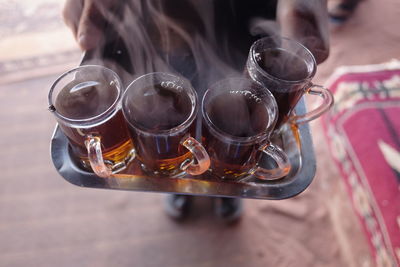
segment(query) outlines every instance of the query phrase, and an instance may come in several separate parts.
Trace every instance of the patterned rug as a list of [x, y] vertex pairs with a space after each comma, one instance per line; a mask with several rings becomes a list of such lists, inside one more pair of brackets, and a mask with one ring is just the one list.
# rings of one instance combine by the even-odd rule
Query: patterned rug
[[335, 106], [323, 119], [324, 130], [330, 146], [332, 155], [344, 179], [353, 202], [354, 209], [358, 215], [368, 240], [372, 255], [376, 261], [376, 266], [398, 266], [400, 262], [400, 62], [395, 60], [384, 64], [366, 66], [344, 67], [340, 68], [332, 75], [327, 84], [335, 96]]

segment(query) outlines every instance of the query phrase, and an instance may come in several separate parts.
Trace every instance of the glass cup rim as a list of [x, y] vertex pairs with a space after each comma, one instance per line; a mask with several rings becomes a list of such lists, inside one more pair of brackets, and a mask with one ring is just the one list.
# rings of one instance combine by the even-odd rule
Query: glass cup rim
[[[252, 80], [245, 78], [238, 78], [227, 78], [219, 81], [209, 86], [204, 95], [202, 101], [202, 115], [207, 125], [207, 127], [220, 137], [223, 139], [227, 139], [232, 142], [239, 143], [251, 143], [268, 139], [270, 133], [268, 130], [272, 131], [273, 128], [276, 123], [277, 119], [277, 115], [278, 109], [276, 101], [271, 92], [265, 87], [260, 85]], [[255, 135], [247, 137], [241, 137], [232, 135], [221, 130], [214, 124], [206, 111], [206, 106], [205, 102], [207, 98], [211, 92], [210, 88], [216, 87], [216, 86], [229, 80], [233, 80], [250, 82], [256, 86], [263, 89], [266, 96], [263, 96], [271, 100], [272, 104], [272, 108], [275, 115], [272, 121], [269, 121], [267, 126], [264, 131]]]
[[[252, 44], [250, 50], [250, 57], [252, 61], [256, 66], [258, 71], [260, 71], [262, 75], [267, 76], [267, 77], [280, 82], [292, 84], [296, 84], [303, 83], [306, 81], [310, 80], [315, 76], [317, 63], [314, 56], [308, 48], [299, 42], [295, 40], [286, 37], [278, 36], [268, 36], [259, 39]], [[312, 60], [312, 70], [308, 75], [308, 76], [303, 79], [297, 80], [290, 80], [282, 79], [270, 74], [263, 69], [257, 62], [255, 58], [255, 51], [254, 53], [255, 46], [266, 40], [273, 40], [278, 38], [286, 42], [292, 43], [293, 44], [299, 47], [305, 51], [310, 56]]]
[[[69, 124], [78, 126], [83, 125], [94, 125], [100, 123], [104, 121], [112, 115], [118, 110], [118, 103], [121, 98], [122, 94], [122, 88], [121, 90], [122, 83], [120, 77], [112, 70], [106, 67], [99, 65], [84, 65], [72, 69], [60, 75], [55, 81], [52, 85], [49, 92], [48, 97], [49, 110], [53, 112], [56, 117]], [[70, 74], [79, 70], [84, 69], [88, 69], [90, 68], [94, 68], [106, 70], [106, 71], [111, 73], [117, 80], [119, 84], [117, 87], [118, 93], [114, 101], [106, 110], [99, 114], [88, 118], [80, 119], [72, 119], [65, 116], [61, 114], [55, 109], [54, 104], [52, 99], [53, 93], [58, 83], [64, 78]]]
[[[129, 125], [139, 132], [147, 134], [160, 135], [176, 133], [182, 131], [191, 125], [195, 119], [197, 115], [198, 109], [198, 97], [197, 93], [194, 89], [189, 80], [181, 76], [176, 75], [165, 72], [152, 72], [140, 76], [133, 80], [127, 87], [125, 91], [122, 96], [122, 102], [121, 100], [122, 110], [123, 114], [128, 125]], [[186, 82], [189, 86], [183, 88], [193, 94], [193, 100], [188, 93], [192, 105], [191, 112], [183, 122], [176, 126], [170, 129], [162, 130], [152, 130], [135, 124], [128, 120], [126, 114], [124, 107], [124, 101], [132, 84], [136, 82], [141, 79], [151, 76], [155, 76], [158, 75], [162, 75], [172, 77], [176, 79], [183, 80], [181, 81]]]

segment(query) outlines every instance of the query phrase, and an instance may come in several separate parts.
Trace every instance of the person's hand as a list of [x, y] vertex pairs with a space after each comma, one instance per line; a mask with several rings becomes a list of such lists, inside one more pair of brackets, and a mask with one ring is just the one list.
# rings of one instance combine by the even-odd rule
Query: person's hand
[[277, 8], [277, 20], [281, 29], [281, 35], [287, 37], [297, 40], [307, 47], [314, 55], [318, 64], [326, 60], [329, 54], [329, 36], [328, 23], [327, 4], [326, 0], [279, 0]]
[[110, 0], [67, 0], [64, 7], [62, 15], [67, 26], [70, 27], [76, 39], [82, 50], [90, 50], [99, 44], [103, 39], [103, 32], [107, 22], [105, 13], [109, 10], [113, 9], [116, 1]]

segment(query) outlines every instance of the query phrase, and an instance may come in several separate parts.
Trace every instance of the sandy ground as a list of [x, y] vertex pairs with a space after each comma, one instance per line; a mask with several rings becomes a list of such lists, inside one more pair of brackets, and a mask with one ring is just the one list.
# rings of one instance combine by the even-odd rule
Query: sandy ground
[[[23, 22], [42, 10], [30, 5], [28, 11], [22, 7], [29, 2], [19, 1], [0, 1], [0, 9], [8, 8], [9, 13], [2, 15], [0, 49], [0, 137], [1, 152], [0, 221], [0, 266], [209, 266], [368, 266], [374, 266], [368, 252], [367, 246], [338, 173], [330, 158], [318, 121], [312, 123], [314, 141], [318, 164], [317, 174], [313, 183], [304, 193], [292, 199], [280, 201], [245, 200], [245, 215], [239, 224], [227, 227], [215, 218], [212, 212], [212, 202], [204, 197], [196, 200], [196, 210], [186, 222], [178, 224], [168, 219], [162, 211], [163, 194], [125, 192], [78, 188], [67, 183], [55, 171], [49, 155], [49, 142], [55, 122], [46, 109], [46, 100], [48, 89], [58, 74], [79, 62], [79, 53], [70, 34], [65, 28], [58, 16], [61, 4], [56, 1], [44, 0], [37, 3], [53, 9], [57, 17], [48, 17], [48, 23], [23, 23], [12, 31], [8, 30], [13, 20], [11, 14], [20, 16]], [[394, 0], [381, 1], [366, 0], [347, 24], [332, 31], [331, 40], [332, 46], [330, 59], [319, 67], [316, 81], [322, 84], [337, 66], [383, 62], [400, 55], [400, 33], [397, 28], [400, 5]], [[57, 36], [50, 54], [49, 48], [40, 46], [43, 36]], [[37, 41], [34, 46], [27, 46], [29, 36]], [[44, 58], [43, 62], [34, 61], [36, 57]], [[57, 59], [54, 54], [64, 55]]]

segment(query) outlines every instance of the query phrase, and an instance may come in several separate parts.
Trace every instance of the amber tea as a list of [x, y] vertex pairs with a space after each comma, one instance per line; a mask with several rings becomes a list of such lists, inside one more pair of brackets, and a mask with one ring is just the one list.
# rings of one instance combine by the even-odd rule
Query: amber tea
[[[287, 156], [280, 148], [269, 141], [270, 135], [275, 125], [277, 113], [276, 101], [268, 90], [248, 79], [230, 78], [212, 85], [203, 96], [202, 111], [203, 118], [202, 141], [211, 159], [211, 173], [223, 179], [240, 179], [252, 174], [258, 178], [268, 180], [281, 178], [287, 174], [290, 169], [290, 165]], [[267, 170], [257, 164], [263, 152], [276, 161], [277, 168]]]
[[195, 136], [194, 124], [188, 131], [172, 135], [167, 134], [155, 136], [146, 133], [151, 133], [170, 130], [182, 124], [190, 117], [192, 110], [192, 103], [190, 97], [186, 94], [180, 93], [178, 88], [171, 82], [169, 85], [165, 84], [158, 84], [139, 89], [130, 104], [131, 110], [127, 116], [127, 120], [136, 126], [129, 126], [129, 130], [132, 137], [136, 142], [136, 147], [138, 158], [144, 165], [144, 169], [155, 170], [161, 174], [172, 175], [176, 172], [180, 172], [180, 166], [182, 162], [192, 160], [192, 154], [181, 144], [181, 140], [187, 135]]
[[[267, 131], [269, 123], [269, 117], [268, 110], [263, 102], [259, 101], [250, 94], [243, 94], [238, 91], [233, 91], [226, 94], [220, 95], [211, 100], [205, 109], [210, 120], [217, 130], [234, 137], [242, 137], [246, 138], [258, 135]], [[260, 152], [258, 143], [240, 143], [230, 142], [228, 138], [220, 138], [208, 127], [206, 122], [203, 121], [202, 133], [203, 139], [202, 141], [210, 156], [212, 173], [220, 177], [229, 177], [233, 178], [245, 175], [252, 169], [257, 162]]]
[[[125, 118], [128, 122], [129, 131], [132, 137], [135, 141], [135, 146], [137, 153], [137, 157], [142, 164], [143, 170], [148, 173], [163, 176], [175, 176], [183, 174], [186, 172], [195, 175], [199, 174], [205, 171], [209, 162], [207, 154], [200, 144], [193, 138], [195, 135], [195, 121], [197, 109], [197, 96], [194, 90], [187, 81], [175, 76], [163, 73], [152, 73], [143, 76], [132, 82], [125, 93], [123, 99], [123, 109]], [[206, 165], [203, 164], [206, 159]], [[198, 156], [195, 152], [199, 152]]]
[[[333, 102], [333, 98], [329, 90], [318, 85], [314, 85], [311, 81], [315, 74], [316, 70], [316, 62], [311, 52], [301, 44], [295, 41], [285, 38], [276, 36], [274, 37], [267, 37], [257, 40], [251, 47], [246, 66], [246, 73], [249, 77], [269, 90], [275, 98], [278, 106], [279, 112], [276, 127], [278, 128], [284, 123], [290, 120], [291, 122], [302, 123], [310, 121], [318, 117], [332, 106]], [[316, 95], [322, 98], [323, 102], [316, 108], [305, 114], [294, 114], [294, 110], [300, 99], [305, 94]]]
[[[267, 73], [282, 80], [291, 81], [297, 81], [306, 79], [310, 74], [306, 63], [304, 60], [292, 53], [283, 49], [277, 48], [271, 48], [256, 54], [255, 58], [260, 67]], [[278, 106], [279, 112], [277, 124], [279, 125], [283, 122], [288, 120], [288, 117], [291, 113], [301, 97], [302, 98], [304, 85], [292, 84], [278, 84], [273, 81], [264, 81], [263, 85], [267, 87], [274, 96]]]
[[[127, 127], [120, 106], [121, 92], [119, 80], [113, 78], [111, 71], [99, 66], [84, 66], [72, 71], [74, 73], [66, 83], [62, 83], [60, 79], [55, 83], [60, 86], [51, 91], [52, 97], [52, 102], [51, 109], [56, 115], [60, 127], [69, 140], [71, 151], [78, 159], [77, 161], [86, 169], [91, 170], [95, 162], [93, 157], [91, 162], [88, 144], [90, 140], [99, 142], [97, 149], [101, 150], [102, 160], [96, 159], [104, 163], [111, 172], [116, 172], [125, 168], [127, 163], [133, 159], [134, 155], [133, 145], [128, 133]], [[87, 71], [88, 75], [84, 75]]]

